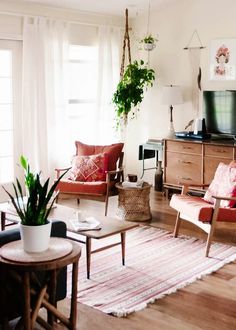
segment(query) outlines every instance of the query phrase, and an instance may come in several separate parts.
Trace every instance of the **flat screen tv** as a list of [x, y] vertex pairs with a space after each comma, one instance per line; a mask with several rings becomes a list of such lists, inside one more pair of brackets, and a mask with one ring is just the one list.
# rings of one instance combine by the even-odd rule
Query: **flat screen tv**
[[219, 135], [228, 135], [234, 137], [236, 136], [236, 91], [203, 91], [203, 118], [205, 118], [206, 128], [208, 133]]

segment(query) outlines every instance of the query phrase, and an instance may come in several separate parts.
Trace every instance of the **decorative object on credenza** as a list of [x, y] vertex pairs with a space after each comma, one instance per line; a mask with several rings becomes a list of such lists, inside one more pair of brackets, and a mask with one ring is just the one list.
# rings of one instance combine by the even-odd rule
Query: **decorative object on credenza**
[[220, 81], [236, 80], [236, 39], [216, 39], [211, 41], [210, 58], [210, 79]]
[[191, 119], [185, 127], [184, 130], [187, 130], [190, 126], [191, 128], [194, 122], [194, 119], [192, 119], [192, 121]]
[[[47, 179], [44, 184], [41, 184], [40, 173], [35, 174], [31, 172], [30, 166], [25, 158], [21, 155], [20, 159], [20, 163], [25, 173], [24, 178], [25, 182], [25, 186], [21, 185], [20, 181], [16, 178], [16, 184], [12, 183], [15, 195], [15, 197], [3, 187], [3, 188], [10, 198], [12, 205], [15, 209], [21, 221], [20, 226], [21, 237], [23, 244], [23, 249], [27, 252], [42, 252], [48, 249], [51, 231], [51, 222], [47, 220], [57, 196], [54, 192], [60, 180], [65, 173], [60, 176], [49, 189], [49, 182], [50, 178]], [[24, 196], [24, 190], [26, 190], [26, 196]]]
[[170, 118], [168, 134], [167, 138], [174, 138], [175, 136], [175, 132], [173, 122], [173, 105], [183, 104], [182, 92], [180, 86], [168, 85], [170, 86], [164, 86], [162, 90], [162, 104], [167, 105], [169, 105], [170, 113]]

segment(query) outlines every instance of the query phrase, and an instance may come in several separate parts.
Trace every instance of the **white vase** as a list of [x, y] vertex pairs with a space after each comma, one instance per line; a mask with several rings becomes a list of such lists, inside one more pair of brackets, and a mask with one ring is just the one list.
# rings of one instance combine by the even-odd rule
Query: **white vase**
[[48, 249], [49, 245], [51, 230], [51, 223], [49, 220], [47, 224], [36, 226], [31, 226], [20, 224], [20, 231], [21, 239], [23, 243], [23, 247], [24, 251], [29, 252], [42, 252]]
[[153, 50], [156, 46], [154, 43], [144, 43], [144, 49], [148, 51], [149, 51]]

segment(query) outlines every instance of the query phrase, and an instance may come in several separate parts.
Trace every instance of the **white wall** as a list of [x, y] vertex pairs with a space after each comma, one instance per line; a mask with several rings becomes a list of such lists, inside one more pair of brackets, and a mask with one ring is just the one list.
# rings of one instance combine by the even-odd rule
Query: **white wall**
[[[149, 89], [142, 104], [137, 120], [130, 121], [127, 131], [126, 147], [127, 159], [126, 171], [141, 174], [141, 161], [138, 161], [138, 148], [139, 144], [146, 142], [148, 138], [157, 137], [164, 137], [167, 132], [169, 117], [168, 106], [161, 105], [161, 89], [163, 85], [175, 84], [182, 86], [184, 97], [184, 104], [174, 106], [174, 122], [176, 131], [183, 130], [188, 121], [196, 117], [196, 113], [192, 107], [191, 98], [192, 93], [191, 88], [192, 81], [191, 74], [191, 68], [189, 58], [189, 52], [183, 49], [189, 41], [194, 30], [197, 29], [203, 45], [207, 47], [201, 51], [202, 89], [210, 89], [214, 90], [223, 89], [236, 89], [236, 81], [227, 82], [209, 81], [209, 62], [210, 40], [220, 38], [236, 38], [236, 23], [235, 19], [236, 5], [236, 0], [226, 0], [223, 2], [220, 0], [177, 0], [176, 2], [168, 5], [156, 11], [151, 10], [150, 19], [150, 31], [154, 35], [158, 34], [159, 38], [156, 49], [150, 52], [150, 65], [156, 72], [156, 81], [154, 87]], [[133, 29], [133, 39], [141, 38], [145, 35], [147, 28], [147, 16], [135, 18], [132, 25]], [[142, 58], [147, 61], [147, 51], [137, 51], [137, 42], [133, 42], [132, 58]], [[153, 171], [147, 171], [144, 178], [153, 182]], [[202, 94], [198, 103], [202, 105]]]

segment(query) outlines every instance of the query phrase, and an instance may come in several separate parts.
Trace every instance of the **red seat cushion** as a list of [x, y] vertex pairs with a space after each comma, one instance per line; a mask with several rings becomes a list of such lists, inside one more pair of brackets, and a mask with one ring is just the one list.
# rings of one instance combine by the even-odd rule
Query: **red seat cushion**
[[192, 219], [202, 221], [209, 222], [212, 216], [213, 210], [213, 205], [203, 200], [202, 198], [185, 195], [180, 195], [174, 194], [171, 199], [170, 204], [170, 206], [177, 210], [178, 211], [192, 218]]
[[101, 195], [102, 196], [106, 194], [107, 185], [106, 182], [102, 182], [98, 181], [94, 182], [83, 182], [73, 181], [69, 179], [64, 179], [66, 180], [61, 180], [58, 185], [57, 188], [60, 192], [65, 193], [91, 194], [99, 196]]
[[108, 154], [108, 170], [116, 170], [116, 165], [117, 161], [119, 158], [122, 151], [124, 145], [123, 143], [119, 143], [108, 145], [103, 146], [99, 145], [88, 145], [78, 141], [75, 142], [76, 148], [76, 155], [79, 156], [88, 156], [97, 154], [101, 153], [105, 153]]
[[[196, 221], [210, 222], [212, 217], [214, 206], [211, 204], [203, 200], [202, 198], [193, 196], [184, 195], [180, 195], [174, 194], [171, 199], [170, 206], [177, 210], [179, 212], [183, 214]], [[236, 208], [220, 207], [217, 221], [224, 222], [236, 222]]]
[[72, 180], [85, 182], [98, 181], [105, 181], [106, 177], [106, 172], [108, 169], [108, 155], [106, 154], [96, 154], [98, 155], [82, 156], [75, 156], [72, 161], [72, 168], [70, 172], [70, 177], [68, 177]]

